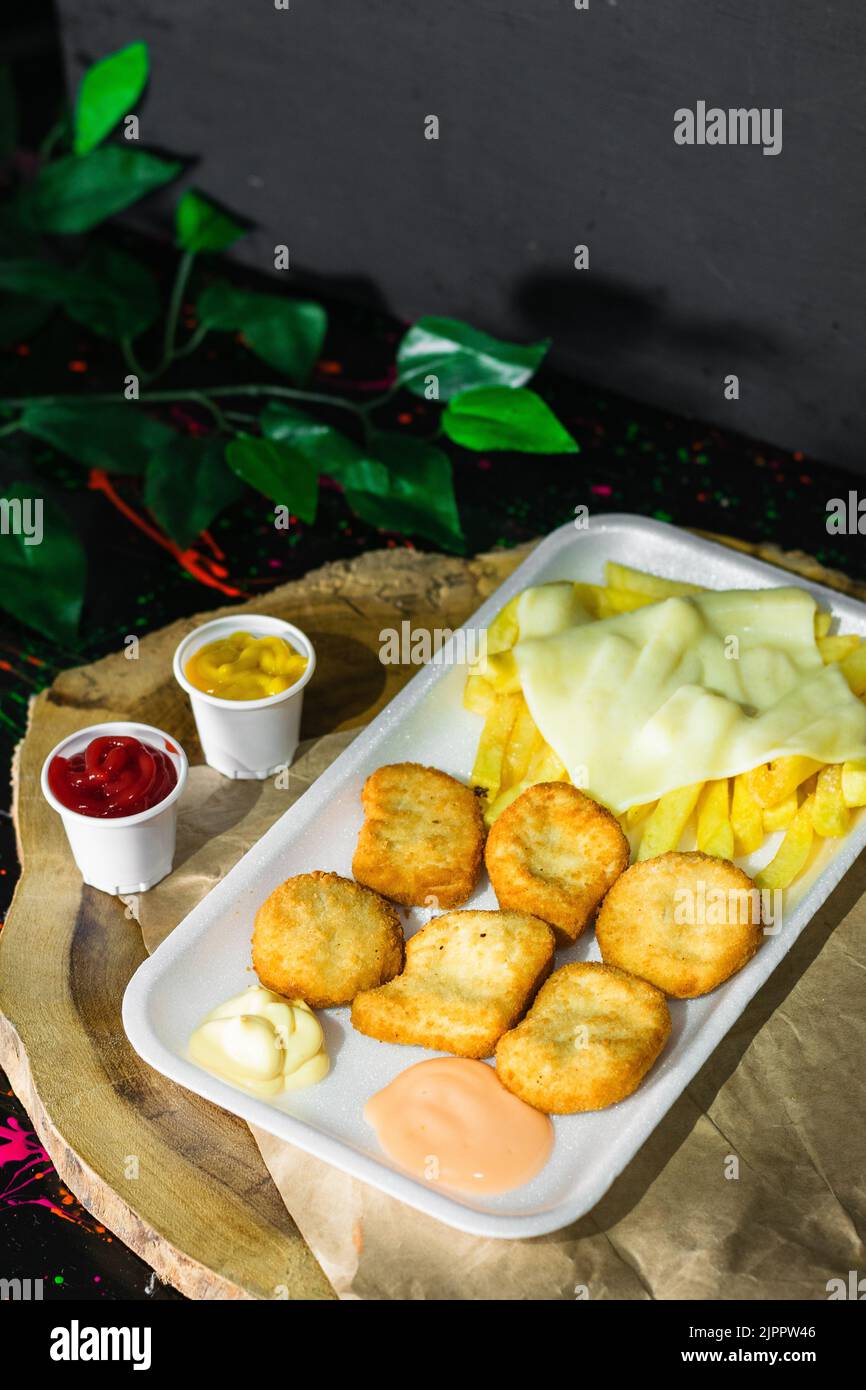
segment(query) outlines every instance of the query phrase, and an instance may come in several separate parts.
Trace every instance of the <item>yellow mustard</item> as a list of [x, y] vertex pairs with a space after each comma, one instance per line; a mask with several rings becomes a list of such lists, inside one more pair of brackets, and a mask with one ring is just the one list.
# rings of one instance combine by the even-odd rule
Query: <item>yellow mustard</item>
[[259, 1096], [272, 1097], [282, 1092], [304, 1088], [320, 1081], [328, 1074], [330, 1063], [325, 1047], [323, 1031], [317, 1017], [304, 1001], [284, 999], [257, 984], [233, 997], [210, 1012], [190, 1037], [189, 1056], [201, 1066]]
[[185, 673], [191, 684], [203, 692], [228, 700], [252, 700], [279, 694], [293, 686], [303, 674], [309, 662], [285, 639], [274, 635], [255, 637], [242, 630], [211, 642], [197, 650], [186, 664]]

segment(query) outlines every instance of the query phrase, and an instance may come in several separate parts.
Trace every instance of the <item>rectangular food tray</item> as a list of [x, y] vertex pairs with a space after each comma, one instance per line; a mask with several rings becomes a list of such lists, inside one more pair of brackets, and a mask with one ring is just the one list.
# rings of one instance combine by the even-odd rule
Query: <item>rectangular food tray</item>
[[[470, 776], [482, 720], [462, 708], [466, 667], [444, 661], [426, 666], [136, 971], [124, 995], [123, 1022], [131, 1044], [147, 1063], [177, 1083], [329, 1163], [458, 1229], [486, 1237], [533, 1237], [557, 1230], [589, 1211], [631, 1159], [756, 993], [866, 844], [866, 819], [860, 814], [843, 840], [823, 843], [812, 867], [787, 893], [782, 931], [765, 937], [756, 956], [739, 974], [707, 997], [671, 1002], [673, 1033], [659, 1061], [634, 1096], [605, 1111], [555, 1118], [555, 1151], [541, 1174], [520, 1189], [493, 1197], [463, 1198], [417, 1181], [387, 1161], [362, 1113], [367, 1099], [411, 1064], [433, 1054], [423, 1049], [381, 1043], [353, 1031], [346, 1008], [320, 1013], [333, 1066], [325, 1082], [273, 1102], [256, 1098], [197, 1067], [185, 1054], [190, 1033], [209, 1010], [251, 983], [250, 940], [254, 912], [269, 893], [290, 875], [322, 868], [350, 876], [352, 855], [362, 819], [360, 793], [365, 777], [382, 764], [410, 760], [436, 766], [465, 781]], [[530, 585], [563, 578], [601, 583], [608, 558], [710, 588], [765, 588], [792, 583], [808, 589], [834, 615], [834, 628], [866, 635], [866, 605], [671, 526], [633, 515], [595, 517], [586, 530], [567, 525], [550, 534], [468, 622], [467, 629], [482, 630], [513, 595]], [[555, 964], [600, 957], [591, 928], [573, 947], [558, 951]], [[485, 877], [467, 907], [494, 908], [498, 905]], [[428, 911], [412, 910], [406, 929], [409, 935], [429, 918]]]

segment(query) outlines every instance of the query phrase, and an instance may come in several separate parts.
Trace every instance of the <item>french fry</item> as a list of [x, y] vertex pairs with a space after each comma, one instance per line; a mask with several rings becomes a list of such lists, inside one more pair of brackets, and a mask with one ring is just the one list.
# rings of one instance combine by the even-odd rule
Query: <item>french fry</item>
[[519, 698], [519, 708], [507, 742], [502, 766], [501, 787], [506, 790], [524, 779], [527, 775], [531, 758], [543, 741], [522, 694]]
[[473, 669], [472, 674], [481, 676], [488, 681], [497, 694], [519, 693], [521, 688], [516, 659], [511, 651], [503, 651], [492, 655], [488, 654], [486, 660], [482, 660]]
[[537, 746], [531, 757], [528, 773], [524, 778], [506, 789], [501, 789], [496, 797], [488, 802], [483, 818], [488, 828], [492, 825], [499, 815], [526, 789], [541, 782], [568, 781], [568, 775], [564, 765], [539, 733]]
[[666, 793], [660, 798], [645, 824], [637, 857], [639, 861], [663, 854], [677, 848], [686, 825], [694, 809], [704, 783], [700, 782]]
[[850, 812], [845, 802], [842, 785], [842, 764], [831, 764], [824, 767], [818, 775], [812, 810], [812, 820], [815, 831], [823, 837], [840, 837], [846, 834], [850, 826]]
[[587, 612], [597, 619], [602, 619], [633, 611], [656, 601], [652, 596], [628, 590], [602, 586], [587, 583], [575, 582], [574, 587], [576, 597]]
[[534, 783], [528, 779], [515, 784], [506, 790], [500, 792], [496, 798], [489, 802], [483, 813], [483, 820], [488, 829], [490, 828], [501, 813], [525, 790]]
[[519, 711], [522, 695], [508, 694], [499, 698], [487, 716], [479, 743], [471, 778], [473, 784], [483, 789], [491, 801], [499, 794], [506, 746]]
[[814, 627], [816, 639], [828, 635], [832, 619], [830, 613], [822, 610], [817, 610], [814, 616]]
[[840, 662], [852, 654], [860, 646], [861, 638], [855, 634], [818, 636], [817, 643], [824, 664]]
[[517, 614], [518, 601], [521, 595], [516, 595], [504, 607], [489, 626], [487, 630], [487, 651], [489, 655], [508, 650], [514, 646], [519, 637], [519, 626]]
[[751, 771], [747, 775], [750, 791], [757, 802], [764, 808], [775, 806], [784, 801], [804, 781], [814, 772], [819, 770], [824, 765], [817, 761], [801, 755], [789, 755], [778, 758]]
[[531, 784], [554, 781], [569, 781], [569, 775], [565, 766], [551, 747], [543, 739], [541, 745], [532, 758], [529, 769], [529, 777]]
[[466, 709], [486, 717], [492, 708], [497, 698], [496, 692], [488, 680], [480, 675], [470, 674], [465, 681], [463, 704]]
[[610, 588], [623, 590], [646, 595], [654, 601], [668, 597], [703, 592], [701, 586], [667, 579], [608, 560], [605, 566], [605, 580]]
[[723, 778], [707, 783], [700, 802], [697, 823], [697, 849], [718, 858], [733, 859], [734, 849], [734, 832], [730, 817], [730, 795], [728, 778]]
[[862, 643], [839, 662], [841, 671], [853, 693], [859, 697], [866, 695], [866, 643]]
[[866, 760], [849, 760], [842, 765], [842, 792], [845, 803], [848, 807], [857, 807], [866, 805]]
[[783, 889], [790, 886], [805, 866], [813, 844], [814, 830], [812, 819], [813, 795], [803, 802], [787, 830], [786, 834], [773, 859], [755, 877], [755, 884], [760, 889]]
[[788, 828], [796, 815], [798, 810], [798, 796], [796, 790], [774, 806], [765, 808], [762, 812], [762, 822], [764, 833], [769, 834]]
[[735, 777], [731, 805], [731, 821], [734, 834], [735, 852], [739, 855], [748, 855], [758, 849], [764, 838], [764, 832], [762, 808], [752, 795], [746, 775], [741, 774]]

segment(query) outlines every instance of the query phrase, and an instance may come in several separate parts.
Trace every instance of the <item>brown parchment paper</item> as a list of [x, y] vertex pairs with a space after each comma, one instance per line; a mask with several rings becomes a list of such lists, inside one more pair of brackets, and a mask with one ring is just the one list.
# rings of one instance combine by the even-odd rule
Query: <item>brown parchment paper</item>
[[[592, 1213], [560, 1232], [527, 1241], [495, 1241], [466, 1236], [436, 1222], [254, 1127], [252, 1133], [287, 1207], [340, 1297], [348, 1299], [824, 1299], [828, 1280], [866, 1269], [866, 1177], [864, 1173], [866, 998], [866, 862], [861, 858], [660, 1125]], [[206, 767], [193, 767], [179, 817], [178, 852], [172, 876], [133, 903], [148, 951], [155, 947], [355, 736], [355, 729], [305, 744], [284, 790], [267, 783], [231, 783]]]

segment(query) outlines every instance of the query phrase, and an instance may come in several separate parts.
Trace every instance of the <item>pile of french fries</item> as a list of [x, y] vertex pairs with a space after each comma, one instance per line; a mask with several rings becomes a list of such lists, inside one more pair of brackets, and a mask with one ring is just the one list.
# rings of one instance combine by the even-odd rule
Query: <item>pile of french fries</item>
[[[689, 822], [695, 824], [698, 850], [729, 860], [757, 852], [768, 835], [783, 829], [785, 833], [774, 857], [754, 878], [759, 888], [782, 889], [791, 885], [808, 864], [816, 837], [836, 838], [847, 834], [853, 808], [866, 805], [866, 760], [826, 765], [803, 756], [785, 756], [740, 775], [676, 789], [652, 803], [630, 807], [620, 818], [624, 830], [638, 841], [637, 858], [643, 860], [679, 848]], [[488, 826], [525, 788], [541, 782], [570, 780], [565, 767], [537, 729], [523, 696], [512, 650], [519, 637], [516, 597], [500, 612], [488, 630], [486, 660], [466, 678], [464, 706], [485, 718], [471, 780], [484, 793]], [[605, 585], [574, 583], [575, 593], [585, 610], [598, 620], [627, 612], [668, 597], [703, 591], [698, 586], [668, 580], [610, 561], [606, 564]], [[816, 641], [825, 663], [837, 662], [854, 695], [866, 696], [866, 644], [856, 635], [830, 635], [830, 614], [816, 613]]]

